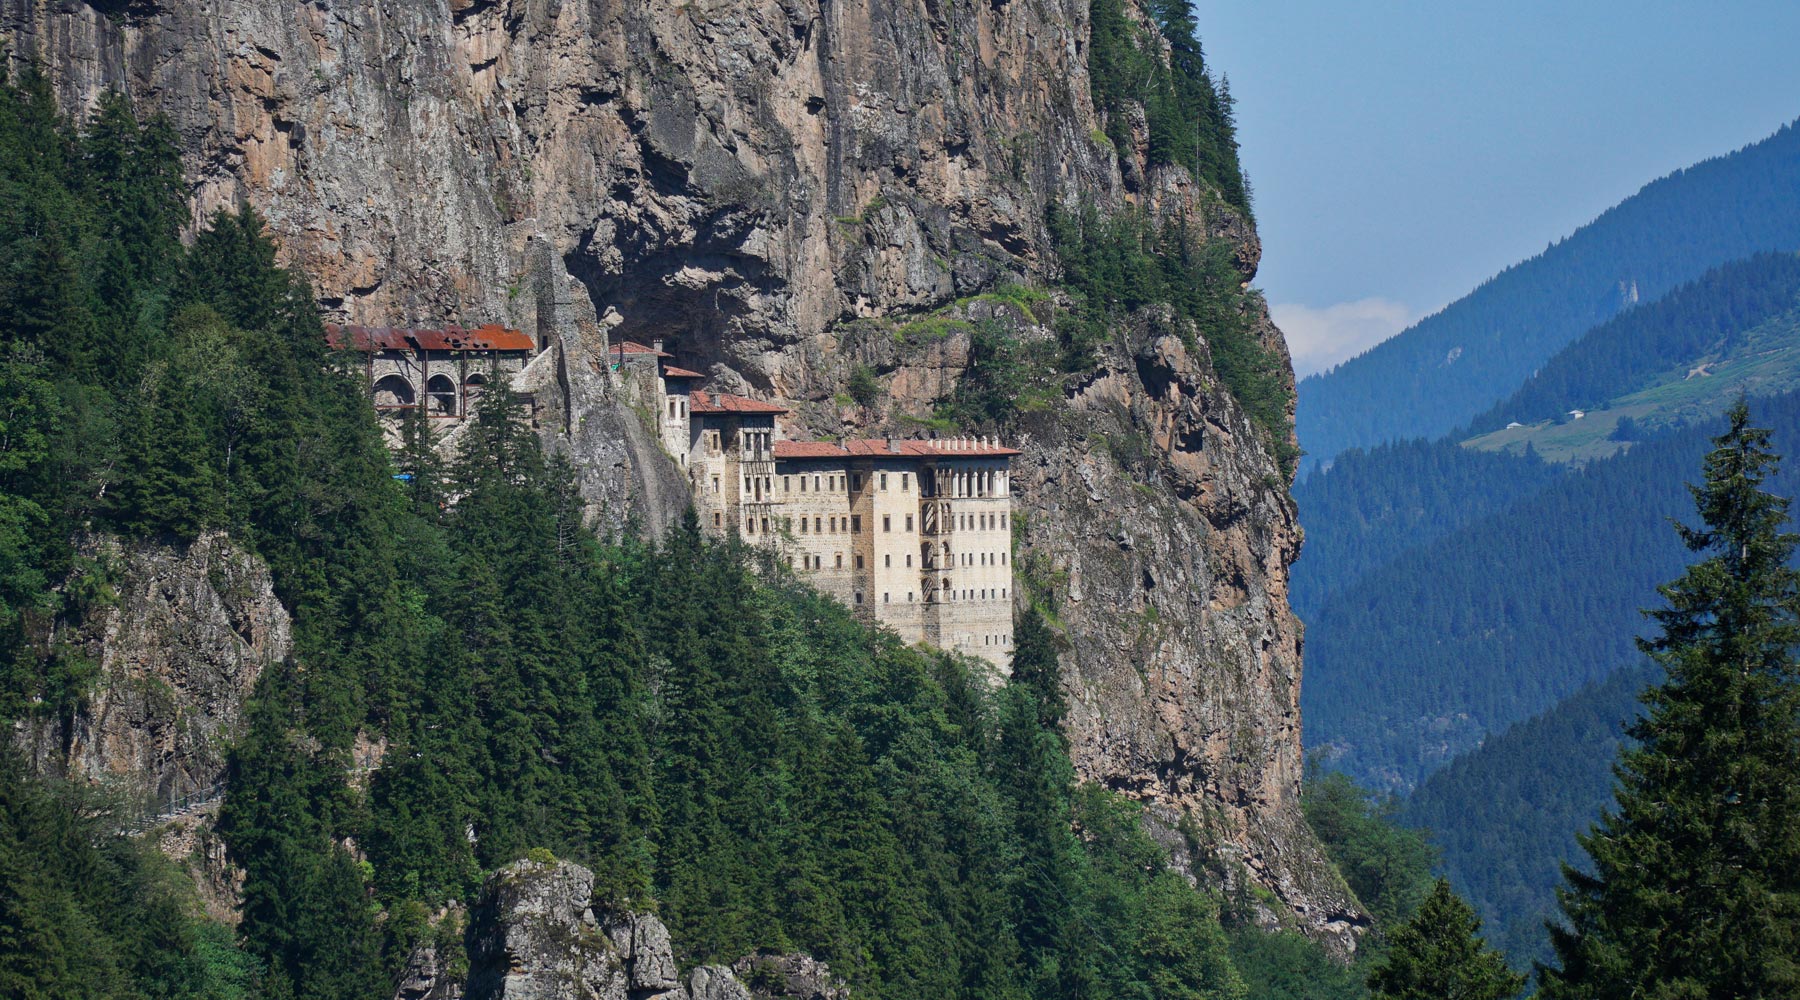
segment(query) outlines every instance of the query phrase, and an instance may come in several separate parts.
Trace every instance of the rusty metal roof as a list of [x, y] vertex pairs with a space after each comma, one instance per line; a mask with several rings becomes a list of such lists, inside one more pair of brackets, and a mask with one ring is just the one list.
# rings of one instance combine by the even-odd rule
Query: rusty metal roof
[[487, 324], [471, 330], [454, 325], [432, 329], [415, 329], [392, 327], [343, 326], [328, 323], [325, 328], [328, 343], [335, 349], [352, 349], [362, 351], [412, 351], [423, 350], [456, 352], [469, 351], [530, 351], [535, 346], [531, 337], [518, 330], [506, 328], [498, 324]]
[[722, 414], [765, 415], [785, 414], [790, 411], [785, 407], [744, 397], [721, 393], [693, 392], [690, 396], [690, 414]]

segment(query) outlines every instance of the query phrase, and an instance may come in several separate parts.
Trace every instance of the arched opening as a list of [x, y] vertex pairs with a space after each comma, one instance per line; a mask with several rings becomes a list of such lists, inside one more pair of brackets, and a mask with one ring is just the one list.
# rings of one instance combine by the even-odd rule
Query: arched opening
[[428, 412], [434, 416], [455, 416], [458, 412], [456, 386], [450, 378], [441, 374], [431, 376], [427, 383], [426, 390], [428, 398]]
[[471, 409], [480, 397], [487, 389], [489, 381], [488, 376], [484, 373], [476, 372], [468, 375], [464, 380], [463, 391], [465, 410]]
[[409, 407], [415, 404], [416, 397], [412, 385], [403, 377], [397, 374], [390, 374], [376, 381], [373, 388], [374, 405], [379, 409]]

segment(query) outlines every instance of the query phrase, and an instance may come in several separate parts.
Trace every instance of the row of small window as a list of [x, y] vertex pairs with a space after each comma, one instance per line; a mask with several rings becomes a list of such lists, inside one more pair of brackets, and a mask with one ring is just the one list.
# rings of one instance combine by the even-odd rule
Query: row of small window
[[[810, 493], [843, 492], [847, 483], [849, 492], [861, 492], [863, 478], [861, 473], [852, 473], [847, 476], [834, 474], [786, 475], [781, 476], [784, 494], [794, 492], [794, 480], [798, 481], [798, 493], [807, 493], [809, 477], [811, 481]], [[1001, 495], [988, 484], [999, 481], [996, 474], [988, 474], [978, 479], [968, 493], [959, 495], [987, 497]], [[745, 476], [743, 482], [744, 493], [751, 493], [759, 486], [772, 492], [772, 477], [755, 477]], [[900, 492], [910, 492], [911, 473], [903, 472], [898, 474]], [[889, 491], [889, 472], [878, 473], [878, 486], [880, 491]], [[712, 479], [713, 493], [720, 493], [720, 477], [715, 475]]]
[[1007, 526], [1007, 516], [1003, 514], [969, 514], [965, 513], [958, 515], [958, 527], [963, 530], [1005, 530]]
[[[798, 520], [799, 534], [839, 533], [842, 529], [854, 534], [862, 532], [862, 519], [860, 515], [849, 515], [844, 517], [832, 516], [827, 517], [813, 516], [810, 521], [803, 515]], [[971, 530], [972, 523], [978, 519], [981, 530], [1006, 529], [1006, 514], [996, 515], [962, 515], [962, 527]], [[764, 534], [770, 531], [770, 518], [745, 518], [745, 534], [757, 534], [759, 521]], [[792, 532], [796, 521], [791, 517], [777, 518], [784, 531]], [[892, 532], [892, 515], [882, 515], [882, 528], [884, 532]], [[904, 515], [904, 532], [914, 531], [914, 515]], [[714, 512], [714, 528], [722, 527], [722, 513]], [[1004, 554], [1000, 560], [1004, 565]]]
[[[1007, 553], [961, 553], [961, 565], [967, 566], [1007, 565]], [[809, 555], [796, 555], [791, 558], [791, 565], [797, 569], [821, 569], [821, 557]], [[864, 568], [864, 556], [856, 553], [853, 557], [853, 567], [859, 570]], [[843, 569], [843, 553], [836, 553], [835, 558], [835, 568]], [[904, 557], [904, 566], [910, 569], [913, 565], [913, 556], [907, 553]], [[892, 554], [884, 554], [884, 568], [892, 568]]]
[[[1004, 599], [1008, 597], [1008, 588], [982, 589], [971, 589], [960, 590], [945, 590], [941, 592], [945, 602], [956, 600], [959, 593], [962, 600], [988, 600], [992, 594], [994, 599]], [[855, 591], [853, 597], [855, 605], [864, 604], [864, 595], [862, 591]], [[882, 604], [892, 603], [891, 593], [885, 591], [882, 596]], [[915, 603], [915, 592], [906, 592], [905, 603]], [[817, 557], [812, 557], [816, 568]], [[839, 560], [841, 566], [841, 556]]]

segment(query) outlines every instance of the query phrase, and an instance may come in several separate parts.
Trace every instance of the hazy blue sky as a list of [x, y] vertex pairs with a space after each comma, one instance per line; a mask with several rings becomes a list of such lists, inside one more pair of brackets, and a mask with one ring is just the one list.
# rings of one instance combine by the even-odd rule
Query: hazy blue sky
[[1377, 2], [1344, 0], [1197, 0], [1202, 41], [1213, 71], [1228, 75], [1238, 106], [1240, 137], [1266, 253], [1260, 278], [1304, 373], [1343, 359], [1460, 296], [1503, 267], [1530, 256], [1660, 175], [1763, 137], [1800, 115], [1800, 3], [1795, 0], [1719, 0], [1713, 3], [1621, 0]]

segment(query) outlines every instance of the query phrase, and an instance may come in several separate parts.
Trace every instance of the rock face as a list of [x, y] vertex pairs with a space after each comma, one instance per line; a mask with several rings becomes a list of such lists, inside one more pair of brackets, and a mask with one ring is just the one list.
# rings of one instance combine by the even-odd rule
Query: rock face
[[[370, 324], [501, 321], [534, 332], [549, 349], [526, 373], [547, 438], [576, 457], [584, 493], [615, 523], [666, 524], [685, 499], [681, 480], [605, 377], [605, 337], [666, 338], [685, 366], [706, 372], [718, 389], [779, 397], [812, 433], [899, 430], [947, 393], [969, 363], [966, 333], [909, 346], [891, 325], [930, 310], [983, 313], [1027, 336], [1049, 336], [1037, 317], [968, 298], [1007, 282], [1054, 282], [1044, 217], [1053, 202], [1182, 212], [1232, 243], [1247, 282], [1261, 250], [1251, 224], [1178, 169], [1149, 166], [1142, 127], [1136, 147], [1115, 152], [1088, 95], [1088, 0], [890, 3], [885, 0], [697, 0], [684, 4], [516, 0], [426, 0], [418, 3], [0, 0], [0, 33], [14, 62], [41, 61], [65, 107], [83, 109], [111, 86], [168, 115], [183, 141], [197, 210], [249, 201], [260, 209], [335, 318]], [[1360, 919], [1300, 820], [1300, 628], [1286, 607], [1287, 569], [1299, 546], [1285, 473], [1213, 373], [1204, 335], [1142, 316], [1052, 406], [1023, 420], [1017, 485], [1028, 511], [1020, 590], [1049, 594], [1062, 622], [1076, 761], [1083, 775], [1184, 814], [1285, 905], [1284, 916], [1348, 949]], [[871, 415], [837, 403], [854, 362], [880, 371], [891, 405]], [[1257, 303], [1253, 323], [1267, 349], [1286, 358], [1281, 338]]]
[[524, 860], [491, 875], [471, 916], [468, 938], [469, 968], [466, 989], [443, 972], [443, 964], [431, 949], [422, 949], [411, 962], [395, 1000], [445, 1000], [465, 996], [473, 1000], [842, 1000], [848, 995], [823, 965], [805, 956], [756, 956], [737, 964], [754, 975], [753, 982], [772, 984], [752, 991], [728, 967], [696, 967], [683, 983], [666, 928], [653, 914], [598, 914], [590, 907], [593, 873], [573, 863]]
[[203, 805], [224, 778], [226, 748], [240, 724], [242, 706], [264, 668], [290, 654], [290, 619], [275, 595], [266, 564], [236, 548], [223, 534], [207, 534], [184, 548], [150, 544], [124, 548], [108, 538], [83, 546], [92, 571], [87, 576], [103, 594], [79, 624], [58, 623], [52, 641], [69, 644], [98, 667], [98, 676], [87, 704], [67, 718], [22, 724], [16, 735], [41, 771], [83, 779], [121, 792], [149, 818]]

